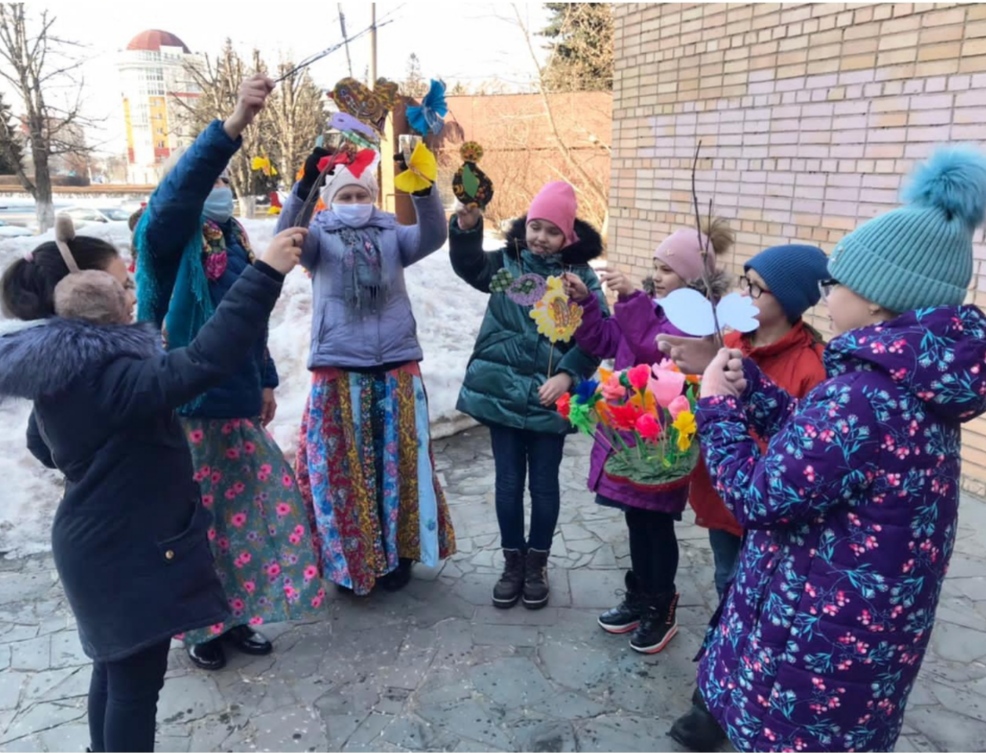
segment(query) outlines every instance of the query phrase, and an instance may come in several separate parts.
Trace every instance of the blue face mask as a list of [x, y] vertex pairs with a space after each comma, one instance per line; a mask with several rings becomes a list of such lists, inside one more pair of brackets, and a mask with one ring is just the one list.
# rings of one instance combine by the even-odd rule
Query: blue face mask
[[232, 217], [233, 209], [233, 197], [232, 190], [228, 187], [218, 187], [212, 189], [204, 204], [203, 212], [206, 217], [218, 223], [225, 223]]
[[341, 222], [350, 227], [355, 228], [359, 228], [365, 226], [371, 217], [375, 206], [371, 203], [363, 204], [347, 204], [331, 203], [331, 209]]

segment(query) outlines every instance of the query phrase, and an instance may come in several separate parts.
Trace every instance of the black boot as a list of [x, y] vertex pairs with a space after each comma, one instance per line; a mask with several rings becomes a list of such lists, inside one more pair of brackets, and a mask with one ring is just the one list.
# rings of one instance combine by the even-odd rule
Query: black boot
[[272, 643], [260, 633], [245, 625], [233, 627], [223, 635], [224, 640], [241, 652], [251, 655], [261, 656], [270, 654], [273, 649]]
[[540, 609], [548, 604], [549, 588], [547, 574], [547, 561], [549, 552], [544, 550], [529, 549], [527, 553], [523, 589], [523, 605], [529, 609]]
[[400, 558], [398, 567], [394, 570], [377, 580], [378, 584], [387, 591], [394, 592], [402, 589], [410, 583], [412, 571], [413, 560], [405, 558]]
[[650, 654], [658, 653], [667, 645], [677, 632], [676, 609], [678, 595], [674, 590], [654, 595], [644, 594], [641, 598], [643, 606], [640, 623], [629, 640], [631, 648], [641, 653]]
[[226, 666], [226, 657], [221, 642], [221, 638], [216, 638], [200, 644], [189, 645], [186, 650], [191, 661], [198, 667], [205, 670], [219, 670]]
[[598, 618], [597, 622], [604, 630], [612, 634], [622, 634], [635, 629], [639, 624], [642, 611], [641, 594], [635, 574], [630, 569], [625, 576], [625, 582], [626, 590], [621, 603], [605, 612]]
[[697, 687], [692, 696], [692, 708], [685, 714], [675, 721], [669, 733], [670, 737], [684, 747], [692, 751], [716, 751], [728, 738], [715, 719], [710, 713]]
[[503, 549], [505, 563], [503, 573], [493, 589], [493, 605], [498, 608], [509, 608], [515, 605], [521, 597], [524, 586], [525, 565], [524, 552], [518, 549]]

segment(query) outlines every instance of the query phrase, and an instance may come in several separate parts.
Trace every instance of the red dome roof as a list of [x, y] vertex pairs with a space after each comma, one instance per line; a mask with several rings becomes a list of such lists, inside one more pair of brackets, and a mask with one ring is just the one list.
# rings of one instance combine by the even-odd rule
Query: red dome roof
[[141, 32], [132, 39], [127, 46], [127, 50], [152, 51], [160, 51], [161, 46], [172, 47], [181, 47], [186, 54], [191, 52], [187, 46], [175, 35], [166, 31], [154, 29]]

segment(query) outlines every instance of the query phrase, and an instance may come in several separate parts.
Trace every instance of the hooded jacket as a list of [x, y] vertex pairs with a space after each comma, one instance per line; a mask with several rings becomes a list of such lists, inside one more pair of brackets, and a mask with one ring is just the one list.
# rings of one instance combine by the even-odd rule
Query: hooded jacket
[[[517, 304], [504, 293], [492, 293], [467, 369], [457, 405], [457, 409], [483, 423], [556, 434], [569, 433], [573, 429], [553, 406], [541, 406], [537, 391], [549, 377], [562, 372], [571, 375], [574, 384], [590, 376], [598, 368], [599, 360], [585, 352], [572, 341], [553, 344], [538, 332], [536, 323], [530, 316], [532, 307]], [[608, 309], [598, 279], [588, 263], [602, 253], [602, 241], [598, 232], [585, 222], [576, 219], [575, 231], [580, 240], [552, 256], [536, 255], [526, 247], [526, 216], [512, 222], [504, 248], [491, 252], [483, 252], [483, 221], [470, 231], [461, 231], [454, 216], [451, 221], [449, 237], [451, 263], [457, 275], [482, 293], [490, 293], [490, 282], [501, 269], [506, 269], [514, 279], [532, 272], [545, 278], [569, 271], [581, 277], [608, 317]]]
[[[828, 378], [799, 402], [768, 380], [750, 359], [743, 362], [748, 386], [741, 399], [722, 397], [701, 399], [697, 417], [702, 449], [718, 491], [747, 533], [735, 580], [725, 598], [719, 619], [709, 628], [699, 669], [698, 689], [737, 750], [892, 750], [900, 731], [906, 702], [930, 639], [942, 585], [955, 542], [959, 499], [961, 424], [986, 412], [986, 318], [976, 307], [940, 307], [909, 312], [889, 322], [847, 332], [832, 341], [824, 352]], [[764, 452], [750, 435], [750, 430], [771, 438]]]
[[211, 517], [202, 505], [186, 440], [173, 410], [203, 390], [224, 380], [240, 366], [262, 334], [281, 287], [283, 277], [267, 266], [246, 269], [190, 346], [163, 353], [160, 333], [153, 324], [96, 325], [77, 319], [56, 319], [0, 337], [0, 395], [31, 399], [35, 405], [28, 427], [28, 448], [46, 465], [63, 472], [67, 487], [53, 521], [52, 542], [55, 565], [77, 621], [83, 650], [94, 660], [114, 661], [182, 632], [222, 622], [228, 614], [227, 600], [214, 569], [207, 534]]

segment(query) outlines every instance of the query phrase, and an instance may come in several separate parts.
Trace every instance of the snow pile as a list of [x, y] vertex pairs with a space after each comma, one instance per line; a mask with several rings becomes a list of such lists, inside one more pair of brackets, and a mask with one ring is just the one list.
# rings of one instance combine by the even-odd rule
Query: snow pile
[[[458, 279], [452, 270], [444, 248], [407, 270], [407, 283], [425, 356], [421, 369], [429, 397], [433, 436], [447, 436], [473, 423], [454, 409], [462, 378], [488, 299]], [[6, 481], [0, 499], [0, 552], [17, 557], [50, 549], [50, 521], [63, 491], [60, 474], [43, 469], [26, 450], [24, 438], [30, 405], [22, 401], [6, 401], [0, 407], [0, 477]], [[290, 274], [270, 322], [269, 347], [278, 367], [282, 384], [276, 393], [279, 404], [277, 416], [269, 430], [288, 455], [293, 454], [309, 386], [309, 373], [306, 367], [310, 341], [311, 283], [300, 269]], [[54, 235], [52, 230], [42, 236], [0, 240], [0, 270]], [[126, 224], [92, 225], [78, 231], [113, 242], [125, 256], [130, 256], [130, 234]], [[269, 219], [243, 221], [255, 251], [260, 254], [272, 237], [275, 223]], [[500, 247], [494, 239], [488, 239], [487, 249]]]

